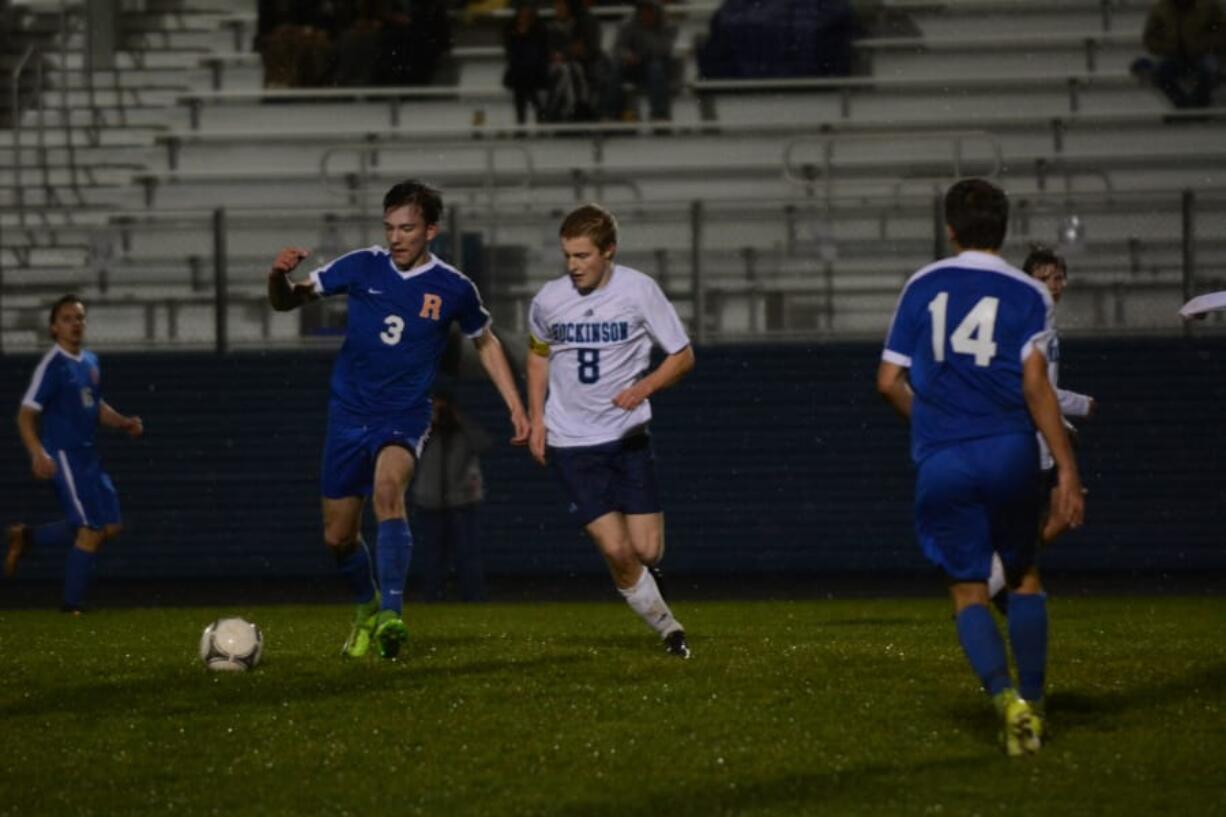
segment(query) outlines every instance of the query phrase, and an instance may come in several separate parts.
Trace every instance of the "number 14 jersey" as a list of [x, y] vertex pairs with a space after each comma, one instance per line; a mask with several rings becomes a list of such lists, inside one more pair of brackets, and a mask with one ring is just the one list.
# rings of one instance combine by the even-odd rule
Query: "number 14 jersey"
[[567, 276], [550, 281], [538, 293], [530, 306], [529, 325], [534, 350], [549, 349], [549, 392], [546, 404], [545, 421], [551, 447], [591, 446], [617, 440], [645, 425], [652, 415], [648, 400], [629, 412], [613, 404], [614, 397], [648, 373], [652, 341], [670, 355], [683, 350], [691, 343], [675, 310], [653, 278], [631, 268], [615, 264], [605, 286], [582, 295]]
[[905, 285], [893, 318], [882, 356], [883, 360], [909, 368], [909, 383], [914, 394], [911, 419], [913, 460], [918, 463], [939, 449], [963, 441], [1018, 432], [1035, 432], [1022, 391], [1022, 364], [1032, 353], [1044, 354], [1052, 326], [1053, 301], [1044, 286], [993, 254], [968, 250], [955, 257], [936, 262], [916, 272]]

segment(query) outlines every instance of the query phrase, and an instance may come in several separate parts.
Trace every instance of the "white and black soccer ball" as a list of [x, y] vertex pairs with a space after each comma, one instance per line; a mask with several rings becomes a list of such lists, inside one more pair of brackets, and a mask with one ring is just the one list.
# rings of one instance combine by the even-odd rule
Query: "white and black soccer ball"
[[263, 646], [263, 636], [258, 626], [239, 617], [217, 619], [203, 630], [199, 646], [199, 656], [208, 669], [216, 671], [247, 671], [257, 666], [262, 656]]

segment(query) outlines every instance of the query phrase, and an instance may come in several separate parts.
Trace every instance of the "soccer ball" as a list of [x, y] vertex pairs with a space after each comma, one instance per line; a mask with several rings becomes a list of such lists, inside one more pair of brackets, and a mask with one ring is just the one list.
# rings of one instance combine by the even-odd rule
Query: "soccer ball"
[[222, 618], [209, 624], [203, 631], [199, 646], [199, 656], [208, 669], [216, 671], [246, 671], [254, 668], [261, 659], [263, 647], [263, 636], [258, 626], [241, 618]]

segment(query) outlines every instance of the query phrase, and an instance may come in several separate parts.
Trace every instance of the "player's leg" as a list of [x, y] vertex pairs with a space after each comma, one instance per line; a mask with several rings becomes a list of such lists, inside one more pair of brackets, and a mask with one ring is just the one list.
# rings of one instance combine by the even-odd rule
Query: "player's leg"
[[60, 611], [79, 615], [85, 608], [85, 598], [91, 579], [98, 551], [105, 539], [105, 530], [81, 527], [77, 529], [73, 545], [68, 552], [66, 563], [61, 606]]
[[375, 582], [372, 562], [368, 548], [360, 533], [361, 520], [365, 502], [364, 496], [337, 498], [322, 497], [321, 503], [324, 543], [333, 556], [349, 590], [354, 606], [353, 621], [348, 635], [342, 647], [342, 656], [360, 658], [368, 652], [375, 619], [379, 606], [379, 596]]
[[[668, 638], [677, 632], [682, 635], [673, 639], [684, 645], [683, 627], [675, 620], [651, 573], [642, 562], [634, 546], [625, 514], [615, 511], [604, 514], [586, 525], [585, 530], [596, 544], [607, 564], [616, 587], [633, 611], [665, 640], [666, 648], [670, 648]], [[689, 657], [688, 646], [683, 653], [678, 652], [679, 657]]]
[[382, 657], [394, 658], [409, 635], [403, 621], [403, 594], [411, 559], [412, 537], [408, 523], [405, 496], [416, 461], [413, 452], [397, 443], [383, 446], [375, 460], [372, 502], [378, 528], [376, 562], [382, 595], [381, 608], [376, 621], [374, 638]]
[[[635, 554], [650, 576], [662, 603], [671, 614], [671, 610], [664, 599], [665, 591], [659, 566], [664, 553], [664, 533], [665, 529], [663, 512], [655, 513], [625, 513], [625, 520]], [[681, 624], [673, 619], [676, 628], [662, 633], [668, 653], [684, 658], [689, 658], [691, 654], [684, 628]]]
[[1011, 589], [1008, 620], [1009, 639], [1018, 676], [1018, 690], [1021, 696], [1030, 706], [1034, 714], [1032, 734], [1026, 747], [1028, 751], [1036, 751], [1041, 745], [1045, 732], [1045, 682], [1048, 647], [1048, 620], [1047, 597], [1041, 583], [1037, 566], [1032, 564], [1022, 575], [1016, 586]]
[[55, 481], [57, 492], [68, 517], [67, 523], [74, 528], [73, 541], [66, 558], [61, 610], [75, 615], [83, 611], [98, 552], [109, 535], [116, 535], [121, 528], [118, 495], [110, 478], [102, 469], [97, 456], [91, 452], [71, 454], [60, 450], [56, 455], [57, 470]]
[[53, 522], [35, 526], [18, 523], [9, 526], [6, 530], [6, 542], [7, 546], [4, 565], [4, 574], [10, 577], [15, 575], [18, 563], [33, 548], [41, 549], [52, 548], [58, 550], [67, 549], [75, 541], [76, 527], [65, 518]]

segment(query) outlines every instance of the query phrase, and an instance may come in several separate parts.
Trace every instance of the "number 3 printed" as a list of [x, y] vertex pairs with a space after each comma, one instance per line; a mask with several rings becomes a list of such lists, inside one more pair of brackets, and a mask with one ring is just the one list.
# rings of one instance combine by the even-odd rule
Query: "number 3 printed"
[[395, 345], [400, 341], [405, 325], [404, 319], [396, 315], [389, 315], [384, 320], [387, 329], [379, 335], [380, 339], [387, 345]]

